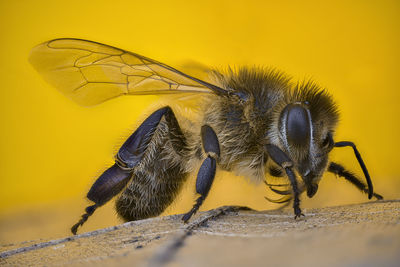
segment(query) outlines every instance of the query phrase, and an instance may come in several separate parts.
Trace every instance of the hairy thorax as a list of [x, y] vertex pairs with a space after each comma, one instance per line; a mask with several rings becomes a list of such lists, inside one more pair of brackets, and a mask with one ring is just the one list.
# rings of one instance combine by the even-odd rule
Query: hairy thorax
[[263, 149], [263, 136], [258, 130], [257, 121], [251, 120], [251, 107], [242, 103], [237, 99], [213, 96], [206, 102], [203, 123], [212, 127], [216, 133], [219, 141], [221, 153], [218, 166], [222, 169], [228, 171], [233, 171], [236, 175], [244, 176], [254, 182], [259, 183], [264, 179], [264, 167], [266, 160], [266, 156]]

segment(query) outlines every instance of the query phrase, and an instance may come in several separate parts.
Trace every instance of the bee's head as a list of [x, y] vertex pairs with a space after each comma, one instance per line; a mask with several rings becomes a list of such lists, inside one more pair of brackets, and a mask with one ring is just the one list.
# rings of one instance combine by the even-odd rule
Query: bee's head
[[291, 98], [294, 102], [287, 103], [280, 112], [278, 125], [280, 145], [286, 152], [293, 162], [295, 169], [302, 178], [306, 187], [308, 198], [314, 196], [317, 191], [319, 182], [327, 166], [328, 160], [328, 155], [334, 146], [334, 142], [332, 136], [338, 119], [338, 115], [334, 104], [329, 95], [319, 89], [311, 83], [307, 83], [296, 88]]

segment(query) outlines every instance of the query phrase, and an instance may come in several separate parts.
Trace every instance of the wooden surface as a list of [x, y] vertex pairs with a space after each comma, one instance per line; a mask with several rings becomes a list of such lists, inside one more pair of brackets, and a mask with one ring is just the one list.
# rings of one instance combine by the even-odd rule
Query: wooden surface
[[344, 206], [304, 210], [306, 216], [294, 221], [291, 209], [260, 212], [224, 207], [199, 214], [188, 224], [183, 224], [179, 215], [162, 217], [126, 223], [113, 227], [61, 239], [38, 242], [33, 241], [11, 245], [1, 246], [0, 263], [7, 266], [40, 266], [69, 265], [136, 266], [252, 266], [302, 266], [398, 266], [400, 262], [400, 200], [391, 200]]

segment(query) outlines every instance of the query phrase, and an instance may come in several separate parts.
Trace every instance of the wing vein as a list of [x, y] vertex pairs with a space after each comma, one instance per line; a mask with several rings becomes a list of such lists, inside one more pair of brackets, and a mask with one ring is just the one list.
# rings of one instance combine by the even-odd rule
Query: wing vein
[[[34, 48], [31, 53], [30, 60], [32, 64], [46, 79], [50, 83], [62, 92], [80, 104], [86, 106], [94, 105], [119, 96], [123, 94], [147, 94], [151, 95], [162, 94], [189, 93], [206, 93], [227, 94], [226, 90], [186, 74], [163, 63], [125, 50], [99, 43], [80, 39], [66, 38], [61, 38], [48, 41]], [[106, 84], [109, 86], [101, 86]]]

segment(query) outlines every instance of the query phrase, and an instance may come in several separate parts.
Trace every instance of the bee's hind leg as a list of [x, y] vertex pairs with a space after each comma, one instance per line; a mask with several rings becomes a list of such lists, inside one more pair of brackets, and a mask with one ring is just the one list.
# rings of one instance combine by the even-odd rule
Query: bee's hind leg
[[82, 215], [81, 219], [76, 224], [72, 226], [71, 231], [75, 235], [79, 226], [82, 226], [98, 207], [102, 206], [123, 190], [132, 177], [135, 166], [141, 161], [155, 131], [163, 117], [170, 121], [174, 120], [169, 124], [173, 125], [177, 125], [176, 120], [171, 108], [167, 106], [159, 109], [150, 115], [139, 127], [125, 142], [119, 150], [116, 156], [116, 163], [108, 169], [95, 181], [87, 195], [87, 198], [96, 204], [89, 206], [85, 209], [86, 213]]
[[201, 137], [204, 150], [207, 154], [207, 158], [203, 162], [200, 168], [197, 176], [196, 185], [196, 192], [201, 195], [196, 201], [192, 209], [181, 218], [186, 223], [190, 219], [193, 214], [195, 214], [207, 196], [209, 192], [215, 176], [216, 170], [216, 161], [220, 155], [220, 151], [218, 139], [214, 131], [211, 127], [207, 125], [203, 125], [201, 131]]

